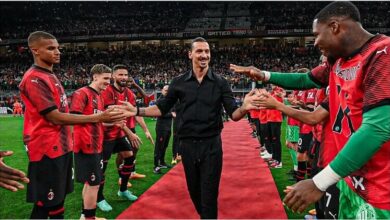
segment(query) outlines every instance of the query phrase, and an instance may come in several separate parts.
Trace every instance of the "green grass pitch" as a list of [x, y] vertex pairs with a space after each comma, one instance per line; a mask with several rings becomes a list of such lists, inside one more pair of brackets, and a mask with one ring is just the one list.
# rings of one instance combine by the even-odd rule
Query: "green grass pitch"
[[[22, 140], [23, 119], [19, 117], [10, 117], [0, 116], [0, 150], [10, 150], [14, 151], [14, 155], [6, 158], [3, 160], [9, 165], [22, 170], [26, 173], [28, 160]], [[137, 127], [137, 133], [141, 138], [143, 143], [137, 156], [137, 163], [136, 168], [138, 173], [142, 173], [148, 176], [144, 179], [131, 181], [133, 185], [130, 189], [134, 194], [139, 196], [155, 183], [161, 176], [152, 173], [153, 163], [153, 155], [154, 147], [146, 138], [140, 127]], [[25, 190], [14, 193], [0, 188], [0, 219], [24, 219], [29, 217], [32, 207], [32, 203], [26, 203]], [[97, 212], [97, 216], [112, 219], [119, 215], [125, 209], [132, 203], [118, 199], [116, 195], [118, 188], [117, 182], [118, 176], [113, 159], [111, 159], [107, 169], [106, 178], [105, 195], [107, 200], [113, 207], [112, 212], [104, 213], [99, 210]], [[282, 146], [283, 168], [272, 170], [272, 174], [276, 182], [281, 199], [284, 197], [283, 189], [288, 185], [293, 183], [287, 180], [289, 178], [286, 174], [292, 167], [291, 160], [287, 150], [284, 146], [284, 136], [285, 128], [283, 123], [282, 132]], [[74, 192], [67, 196], [65, 204], [65, 219], [77, 219], [80, 217], [82, 184], [75, 182], [75, 188]], [[145, 117], [145, 121], [153, 137], [155, 138], [155, 121]], [[170, 163], [172, 154], [171, 143], [167, 149], [166, 162]], [[303, 215], [296, 214], [286, 210], [289, 218], [298, 218], [302, 219]], [[162, 170], [165, 173], [169, 170]], [[111, 158], [115, 159], [115, 155]], [[246, 158], [238, 158], [244, 160]]]

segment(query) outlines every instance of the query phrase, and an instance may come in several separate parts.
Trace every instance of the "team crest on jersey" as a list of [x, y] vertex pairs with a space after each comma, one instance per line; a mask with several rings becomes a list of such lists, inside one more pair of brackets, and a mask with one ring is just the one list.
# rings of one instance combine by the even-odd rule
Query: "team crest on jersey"
[[355, 80], [357, 76], [357, 73], [361, 67], [361, 63], [359, 62], [357, 65], [353, 66], [343, 69], [341, 68], [340, 63], [340, 59], [337, 63], [335, 71], [337, 76], [347, 81]]
[[93, 183], [96, 179], [96, 177], [94, 173], [93, 172], [90, 178]]
[[55, 195], [52, 189], [50, 189], [50, 192], [49, 192], [47, 197], [49, 201], [53, 200]]
[[374, 209], [370, 204], [364, 203], [359, 208], [356, 215], [356, 219], [376, 219], [376, 213]]
[[103, 112], [102, 111], [98, 109], [94, 109], [94, 114], [98, 114]]

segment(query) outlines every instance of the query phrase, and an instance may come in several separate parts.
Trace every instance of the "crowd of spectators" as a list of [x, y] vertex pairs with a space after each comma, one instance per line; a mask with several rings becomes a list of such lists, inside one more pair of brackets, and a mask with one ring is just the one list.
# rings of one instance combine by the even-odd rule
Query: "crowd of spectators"
[[58, 37], [90, 35], [122, 34], [143, 33], [177, 32], [183, 30], [188, 20], [187, 16], [192, 9], [193, 3], [184, 4], [179, 2], [72, 2], [41, 2], [10, 2], [6, 4], [1, 4], [0, 14], [2, 21], [8, 21], [3, 23], [0, 38], [5, 39], [25, 39], [30, 32], [37, 30], [44, 30], [49, 31]]
[[[58, 37], [64, 37], [86, 35], [124, 34], [141, 33], [152, 33], [175, 32], [194, 30], [227, 30], [231, 28], [241, 28], [234, 24], [234, 18], [239, 17], [244, 20], [237, 23], [245, 25], [244, 29], [261, 30], [294, 29], [310, 29], [313, 17], [327, 2], [235, 2], [110, 2], [60, 2], [35, 1], [31, 2], [14, 2], [2, 3], [0, 9], [0, 17], [2, 21], [2, 30], [0, 34], [0, 39], [25, 39], [30, 32], [36, 30], [44, 30], [49, 31]], [[363, 26], [370, 28], [377, 28], [390, 27], [390, 17], [386, 16], [390, 11], [390, 1], [373, 2], [366, 2], [355, 2], [361, 11]]]
[[[330, 2], [310, 2], [304, 1], [306, 2], [255, 2], [250, 5], [252, 24], [252, 30], [264, 30], [287, 29], [310, 29], [311, 27], [314, 16], [318, 13], [320, 9], [327, 5]], [[360, 11], [363, 26], [367, 28], [377, 28], [390, 27], [390, 19], [387, 15], [390, 11], [390, 2], [386, 1], [376, 1], [375, 3], [367, 1], [363, 2], [354, 2]]]
[[[313, 16], [328, 2], [43, 2], [9, 2], [0, 6], [0, 17], [3, 22], [0, 39], [26, 39], [29, 33], [36, 30], [46, 30], [58, 37], [86, 35], [148, 33], [156, 33], [198, 30], [228, 30], [241, 28], [255, 30], [264, 30], [305, 28], [310, 29]], [[189, 68], [190, 63], [187, 57], [187, 49], [182, 46], [172, 45], [159, 46], [154, 45], [113, 48], [107, 50], [82, 48], [62, 50], [61, 64], [54, 68], [65, 89], [72, 90], [88, 84], [90, 80], [88, 72], [92, 65], [98, 63], [103, 63], [111, 66], [120, 63], [126, 64], [130, 69], [131, 74], [139, 85], [149, 91], [161, 88], [164, 84], [168, 84], [173, 77], [181, 73]], [[250, 80], [228, 72], [228, 64], [233, 63], [258, 66], [263, 69], [278, 71], [289, 71], [301, 67], [312, 67], [318, 64], [318, 53], [313, 47], [307, 47], [272, 45], [242, 45], [224, 46], [212, 45], [212, 59], [211, 66], [217, 73], [223, 75], [230, 83], [233, 89], [248, 89], [251, 84]], [[0, 104], [3, 105], [13, 99], [12, 91], [16, 91], [24, 73], [31, 65], [32, 57], [28, 50], [22, 47], [18, 48], [11, 46], [7, 52], [0, 54]], [[390, 2], [355, 2], [361, 12], [363, 25], [368, 28], [390, 28], [390, 17], [385, 15], [390, 13]]]
[[[190, 62], [187, 53], [188, 49], [182, 46], [172, 45], [161, 46], [152, 45], [136, 46], [106, 50], [94, 49], [62, 49], [61, 63], [55, 67], [55, 72], [66, 90], [73, 90], [90, 83], [90, 78], [88, 73], [90, 68], [97, 63], [102, 63], [112, 66], [120, 63], [129, 66], [130, 74], [141, 87], [148, 91], [161, 89], [163, 85], [169, 84], [171, 79], [189, 69]], [[249, 89], [252, 82], [245, 77], [229, 72], [228, 67], [230, 63], [249, 65], [254, 65], [266, 70], [279, 71], [290, 71], [299, 67], [312, 67], [318, 64], [318, 52], [312, 48], [304, 48], [292, 46], [282, 46], [276, 45], [270, 46], [258, 45], [254, 46], [246, 45], [220, 46], [212, 44], [212, 48], [211, 65], [215, 72], [222, 75], [230, 82], [232, 89]], [[32, 62], [32, 57], [27, 49], [18, 51], [11, 51], [4, 56], [0, 56], [0, 91], [17, 91], [17, 87], [21, 80], [24, 72], [29, 68]]]

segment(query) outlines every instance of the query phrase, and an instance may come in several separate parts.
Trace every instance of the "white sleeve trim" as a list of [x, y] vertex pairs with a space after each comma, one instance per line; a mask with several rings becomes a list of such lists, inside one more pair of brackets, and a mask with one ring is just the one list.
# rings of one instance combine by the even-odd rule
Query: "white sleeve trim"
[[264, 74], [264, 82], [270, 81], [269, 80], [271, 76], [271, 73], [268, 71], [262, 71]]
[[338, 182], [341, 178], [328, 164], [328, 166], [312, 178], [313, 181], [317, 188], [322, 191], [326, 191], [327, 188], [332, 185]]

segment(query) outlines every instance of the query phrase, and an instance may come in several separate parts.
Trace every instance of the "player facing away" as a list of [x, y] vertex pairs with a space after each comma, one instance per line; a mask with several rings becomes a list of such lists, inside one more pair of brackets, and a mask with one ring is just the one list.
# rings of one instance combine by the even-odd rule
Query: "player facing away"
[[66, 195], [73, 191], [72, 165], [73, 149], [72, 137], [70, 127], [65, 125], [119, 121], [125, 118], [121, 112], [115, 110], [114, 108], [98, 114], [90, 115], [80, 115], [68, 114], [69, 110], [66, 96], [63, 88], [59, 80], [53, 72], [53, 65], [60, 63], [60, 57], [59, 44], [54, 36], [46, 32], [38, 31], [30, 34], [28, 38], [28, 44], [34, 58], [34, 64], [25, 73], [19, 87], [22, 99], [26, 107], [24, 123], [23, 138], [28, 155], [29, 160], [28, 171], [28, 177], [30, 181], [27, 186], [27, 202], [34, 203], [33, 209], [30, 218], [35, 219], [60, 218], [64, 218], [64, 203]]
[[[95, 219], [97, 198], [99, 186], [102, 180], [103, 159], [101, 154], [103, 146], [103, 123], [88, 123], [90, 124], [76, 125], [74, 127], [74, 152], [76, 181], [84, 184], [82, 192], [82, 218], [89, 219]], [[88, 115], [97, 114], [104, 111], [104, 104], [100, 94], [110, 83], [112, 69], [103, 64], [95, 64], [90, 71], [92, 81], [90, 85], [80, 88], [73, 93], [70, 108], [70, 112], [75, 114]]]

